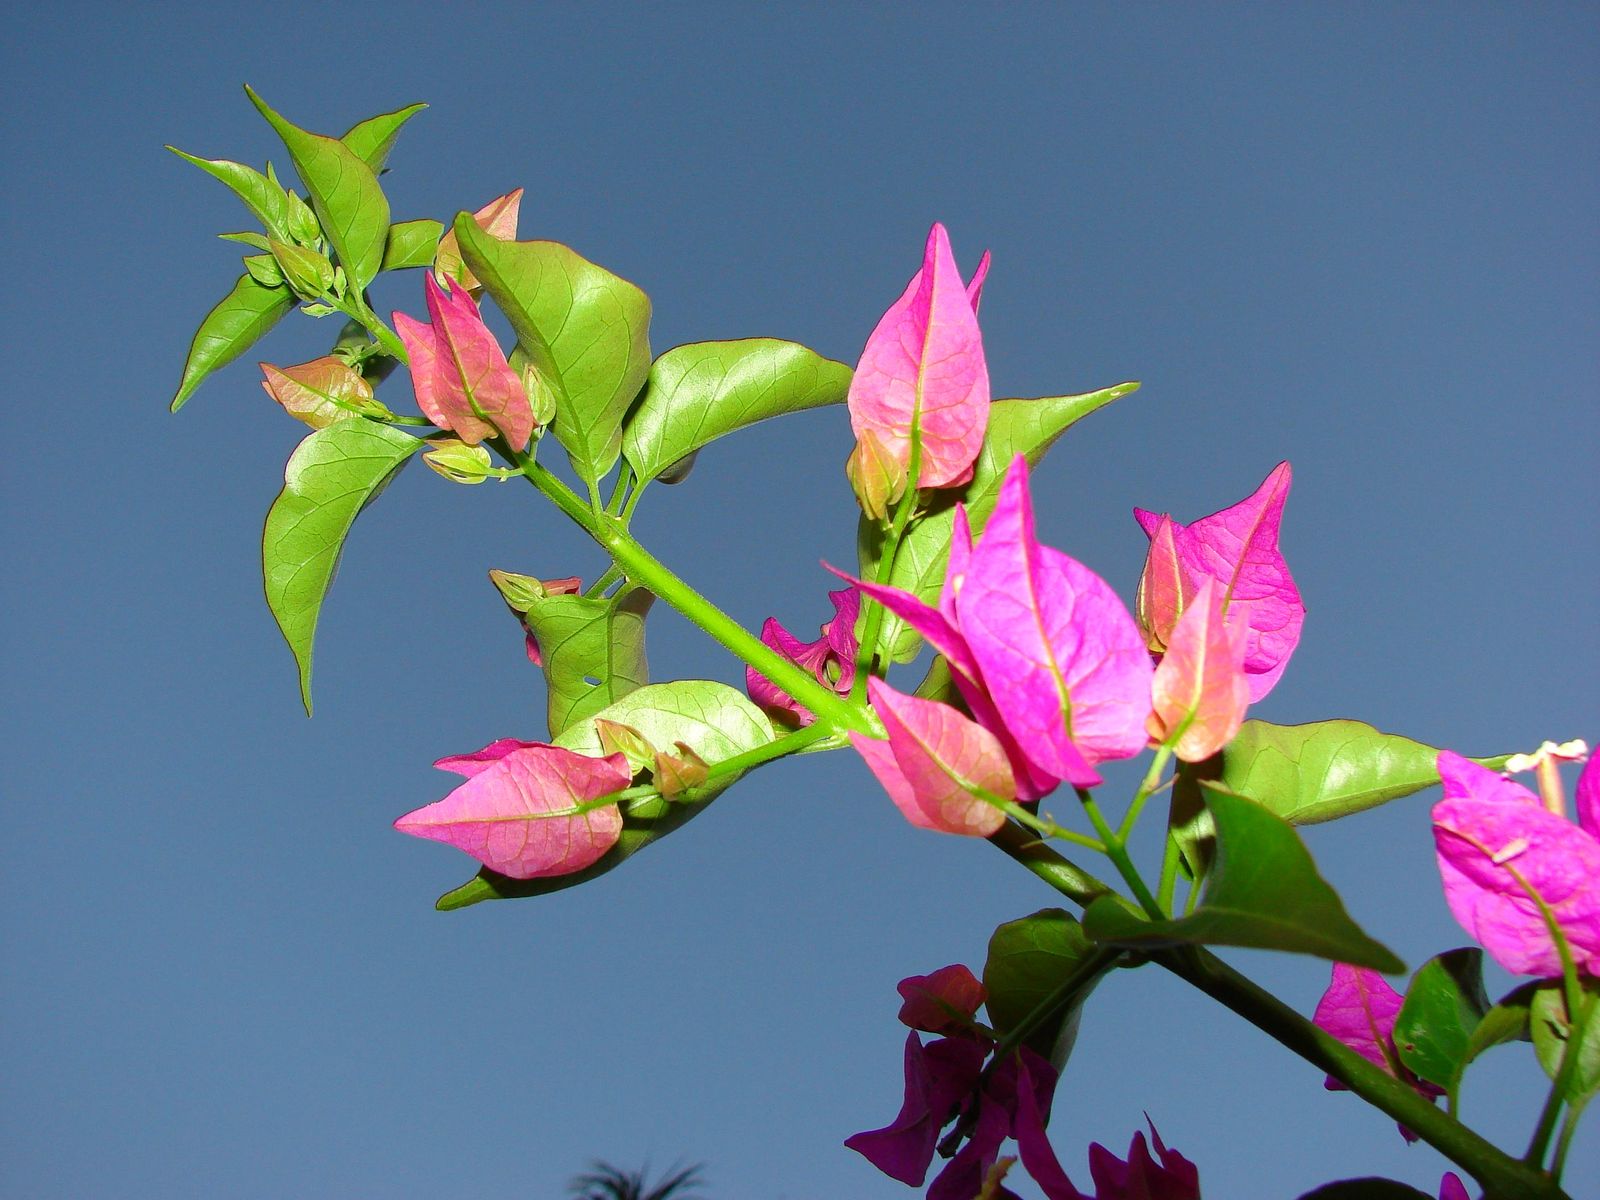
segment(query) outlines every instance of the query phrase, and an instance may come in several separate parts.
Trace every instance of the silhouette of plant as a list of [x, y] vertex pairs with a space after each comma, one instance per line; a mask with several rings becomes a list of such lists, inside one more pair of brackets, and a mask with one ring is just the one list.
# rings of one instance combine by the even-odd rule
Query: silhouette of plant
[[695, 1200], [695, 1193], [702, 1183], [700, 1174], [703, 1164], [696, 1164], [671, 1172], [652, 1186], [647, 1186], [647, 1169], [625, 1172], [603, 1161], [595, 1161], [588, 1172], [576, 1177], [569, 1183], [569, 1193], [577, 1200]]

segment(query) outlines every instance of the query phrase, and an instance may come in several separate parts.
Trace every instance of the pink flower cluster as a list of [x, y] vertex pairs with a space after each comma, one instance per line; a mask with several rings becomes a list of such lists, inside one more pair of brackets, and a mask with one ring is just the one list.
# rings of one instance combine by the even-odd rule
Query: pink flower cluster
[[[1199, 1200], [1198, 1174], [1193, 1164], [1165, 1146], [1152, 1126], [1153, 1156], [1142, 1132], [1135, 1135], [1125, 1163], [1097, 1143], [1090, 1147], [1090, 1172], [1096, 1189], [1091, 1197], [1076, 1188], [1061, 1167], [1049, 1143], [1045, 1129], [1058, 1074], [1050, 1064], [1026, 1047], [998, 1059], [994, 1039], [975, 1019], [987, 996], [982, 983], [964, 966], [952, 964], [929, 975], [903, 979], [897, 988], [904, 1000], [899, 1019], [910, 1028], [905, 1047], [905, 1091], [901, 1111], [887, 1127], [854, 1135], [845, 1142], [886, 1174], [913, 1187], [920, 1187], [937, 1151], [950, 1158], [927, 1191], [928, 1200], [969, 1200], [982, 1189], [1008, 1136], [1015, 1139], [1022, 1164], [1050, 1200]], [[941, 1035], [924, 1045], [918, 1031]], [[1001, 1186], [996, 1195], [1016, 1200], [1015, 1194]], [[941, 1142], [941, 1132], [952, 1124], [955, 1129]]]

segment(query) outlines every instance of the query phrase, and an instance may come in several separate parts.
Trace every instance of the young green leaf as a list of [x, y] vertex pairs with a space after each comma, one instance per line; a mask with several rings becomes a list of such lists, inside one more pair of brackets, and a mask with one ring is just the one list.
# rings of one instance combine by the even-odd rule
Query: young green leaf
[[461, 213], [453, 224], [465, 263], [508, 318], [522, 348], [554, 391], [556, 412], [552, 428], [582, 479], [594, 483], [609, 471], [620, 453], [622, 417], [639, 392], [650, 370], [648, 335], [650, 300], [640, 289], [555, 242], [503, 242], [481, 228], [470, 213]]
[[1391, 951], [1365, 934], [1346, 911], [1337, 893], [1318, 873], [1314, 861], [1292, 826], [1257, 802], [1205, 784], [1205, 801], [1218, 829], [1216, 861], [1199, 908], [1186, 918], [1160, 921], [1144, 921], [1109, 896], [1095, 901], [1084, 914], [1084, 930], [1095, 940], [1117, 945], [1140, 946], [1183, 944], [1230, 945], [1301, 953], [1389, 973], [1400, 972], [1405, 966]]
[[[1287, 727], [1250, 719], [1222, 753], [1191, 769], [1198, 778], [1215, 780], [1223, 789], [1252, 798], [1291, 823], [1304, 825], [1336, 819], [1408, 796], [1439, 783], [1436, 749], [1354, 720], [1331, 720]], [[1481, 760], [1498, 766], [1504, 759]]]
[[[629, 726], [653, 746], [670, 746], [680, 741], [711, 766], [773, 740], [772, 724], [746, 697], [724, 684], [703, 680], [684, 680], [641, 687], [592, 717], [568, 727], [553, 744], [592, 756], [605, 752], [595, 722], [604, 719]], [[671, 801], [654, 794], [624, 804], [623, 831], [608, 854], [584, 871], [558, 878], [518, 881], [487, 870], [438, 899], [436, 908], [449, 911], [487, 900], [542, 895], [591, 880], [607, 872], [644, 847], [680, 827], [740, 777], [735, 773], [718, 777], [692, 801]]]
[[[1077, 920], [1062, 909], [1050, 908], [998, 926], [990, 939], [983, 975], [990, 1024], [1003, 1038], [1025, 1022], [1035, 1023], [1022, 1042], [1060, 1070], [1066, 1062], [1077, 1033], [1082, 1004], [1102, 976], [1096, 973], [1070, 996], [1055, 996], [1064, 982], [1100, 949], [1085, 936]], [[1055, 998], [1053, 1010], [1043, 1013], [1040, 1007]]]
[[1587, 1014], [1587, 1021], [1575, 1040], [1576, 1018], [1568, 1010], [1561, 981], [1551, 981], [1533, 992], [1529, 1012], [1531, 1037], [1542, 1068], [1555, 1081], [1563, 1065], [1563, 1055], [1576, 1053], [1576, 1060], [1569, 1073], [1564, 1092], [1567, 1103], [1580, 1109], [1600, 1091], [1600, 980], [1584, 979], [1577, 1019]]
[[319, 222], [358, 295], [380, 270], [389, 227], [390, 208], [371, 166], [339, 140], [305, 131], [282, 117], [247, 86], [248, 97], [281, 137], [310, 196]]
[[640, 481], [648, 481], [695, 450], [717, 438], [769, 417], [844, 402], [852, 369], [797, 344], [770, 338], [749, 339], [683, 345], [667, 350], [651, 366], [645, 392], [627, 419], [622, 451]]
[[655, 596], [645, 589], [635, 588], [609, 598], [551, 594], [535, 599], [524, 612], [525, 624], [540, 646], [548, 692], [547, 717], [551, 737], [557, 736], [575, 723], [596, 714], [647, 682], [643, 621]]
[[373, 500], [424, 442], [386, 426], [353, 417], [312, 433], [296, 449], [285, 468], [285, 486], [268, 512], [263, 537], [263, 569], [267, 602], [298, 664], [303, 704], [311, 712], [310, 685], [314, 636], [322, 604], [334, 576], [346, 536], [358, 513]]
[[381, 266], [384, 271], [430, 266], [444, 227], [440, 222], [425, 218], [396, 223], [390, 226]]
[[422, 103], [415, 103], [404, 108], [361, 121], [344, 134], [339, 140], [369, 167], [375, 174], [383, 170], [388, 155], [402, 126], [416, 113], [428, 106]]
[[227, 160], [205, 160], [168, 145], [167, 149], [225, 184], [240, 198], [252, 214], [261, 222], [268, 233], [278, 240], [289, 240], [288, 208], [285, 190], [273, 181], [248, 166]]
[[1490, 1007], [1482, 982], [1482, 951], [1474, 946], [1438, 954], [1418, 969], [1405, 993], [1405, 999], [1396, 1018], [1392, 1036], [1400, 1061], [1415, 1075], [1448, 1090], [1461, 1073], [1473, 1031], [1479, 1026]]
[[238, 280], [228, 295], [204, 318], [191, 344], [178, 389], [171, 402], [170, 410], [176, 413], [207, 377], [236, 358], [256, 342], [294, 306], [297, 297], [286, 287], [266, 287], [247, 272]]
[[[1138, 389], [1139, 383], [1127, 382], [1086, 394], [1038, 399], [1004, 399], [991, 403], [984, 443], [973, 465], [973, 479], [958, 497], [965, 506], [973, 536], [980, 534], [995, 504], [1002, 482], [1014, 456], [1022, 453], [1033, 467], [1074, 422]], [[889, 584], [911, 592], [929, 604], [935, 603], [942, 586], [953, 524], [953, 502], [947, 501], [911, 526], [901, 543]], [[885, 616], [878, 644], [895, 661], [908, 661], [915, 655], [921, 637], [894, 613]], [[862, 519], [858, 527], [858, 555], [861, 579], [875, 580], [885, 531], [881, 523]]]

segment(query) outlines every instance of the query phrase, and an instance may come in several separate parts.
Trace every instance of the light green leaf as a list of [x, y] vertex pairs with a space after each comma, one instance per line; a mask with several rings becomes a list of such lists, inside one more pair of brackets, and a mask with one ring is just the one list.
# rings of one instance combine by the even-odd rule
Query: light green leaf
[[390, 151], [402, 126], [413, 116], [428, 105], [417, 103], [392, 112], [383, 114], [361, 121], [344, 134], [339, 140], [368, 166], [375, 173], [382, 172]]
[[243, 261], [249, 275], [259, 284], [268, 288], [282, 287], [285, 282], [284, 275], [275, 258], [271, 253], [245, 256]]
[[1393, 1040], [1401, 1062], [1418, 1077], [1448, 1089], [1460, 1076], [1473, 1034], [1491, 1008], [1482, 981], [1482, 951], [1472, 946], [1445, 952], [1430, 959], [1413, 975], [1394, 1026]]
[[[1355, 720], [1334, 720], [1289, 726], [1248, 719], [1236, 737], [1221, 753], [1198, 764], [1180, 764], [1174, 783], [1171, 822], [1190, 868], [1203, 870], [1209, 854], [1212, 824], [1199, 795], [1199, 782], [1213, 779], [1222, 789], [1250, 798], [1294, 824], [1310, 824], [1341, 818], [1438, 785], [1437, 749], [1398, 735], [1382, 733], [1370, 725]], [[1505, 756], [1475, 760], [1495, 769], [1504, 764]]]
[[395, 223], [390, 226], [381, 269], [385, 271], [431, 266], [439, 239], [443, 232], [443, 223], [427, 218]]
[[[767, 744], [774, 737], [770, 722], [742, 693], [714, 681], [684, 680], [645, 686], [562, 732], [554, 744], [583, 754], [597, 755], [603, 752], [594, 721], [602, 718], [632, 727], [655, 747], [668, 747], [680, 740], [711, 765]], [[654, 794], [629, 803], [623, 807], [624, 827], [618, 843], [591, 867], [571, 875], [543, 879], [513, 880], [485, 869], [465, 884], [440, 897], [435, 907], [449, 911], [486, 900], [541, 895], [583, 883], [606, 873], [650, 843], [677, 829], [707, 806], [714, 797], [740, 777], [734, 774], [717, 779], [717, 786], [693, 802], [669, 801]]]
[[548, 692], [547, 715], [551, 736], [556, 736], [577, 722], [601, 711], [647, 682], [644, 631], [645, 616], [655, 597], [647, 589], [635, 588], [608, 598], [556, 594], [533, 598], [523, 617], [540, 646]]
[[247, 86], [248, 97], [281, 137], [310, 196], [319, 222], [358, 295], [380, 270], [389, 226], [390, 208], [372, 168], [340, 140], [304, 131], [282, 117]]
[[205, 160], [168, 145], [167, 149], [222, 182], [234, 192], [271, 235], [280, 240], [289, 240], [288, 209], [284, 189], [266, 176], [243, 164], [226, 160]]
[[285, 468], [285, 486], [269, 510], [263, 536], [263, 570], [268, 604], [298, 664], [302, 698], [309, 715], [311, 710], [310, 687], [314, 636], [324, 598], [333, 579], [346, 536], [360, 511], [373, 500], [424, 442], [392, 428], [353, 417], [314, 432], [300, 443]]
[[[998, 926], [990, 940], [983, 974], [989, 1023], [1003, 1038], [1027, 1021], [1034, 1027], [1022, 1042], [1061, 1070], [1068, 1057], [1077, 1034], [1082, 1005], [1103, 974], [1095, 974], [1069, 996], [1057, 995], [1064, 982], [1100, 949], [1085, 936], [1077, 920], [1062, 909], [1051, 908]], [[1041, 1013], [1042, 1006], [1053, 1001], [1053, 1011]]]
[[1255, 801], [1205, 785], [1205, 801], [1217, 826], [1217, 857], [1198, 910], [1184, 918], [1150, 922], [1127, 910], [1116, 897], [1100, 897], [1084, 914], [1084, 931], [1098, 941], [1131, 947], [1191, 944], [1242, 946], [1301, 953], [1389, 973], [1401, 972], [1405, 966], [1391, 951], [1365, 934], [1348, 914], [1335, 890], [1320, 876], [1310, 854], [1291, 825]]
[[1587, 1011], [1588, 1017], [1579, 1041], [1573, 1042], [1574, 1021], [1568, 1011], [1562, 981], [1551, 981], [1537, 988], [1533, 994], [1529, 1010], [1529, 1026], [1534, 1047], [1542, 1068], [1552, 1080], [1556, 1079], [1566, 1053], [1577, 1053], [1576, 1062], [1564, 1090], [1564, 1099], [1575, 1108], [1582, 1109], [1600, 1090], [1600, 980], [1586, 977], [1583, 981], [1579, 1017]]
[[[1016, 454], [1023, 454], [1030, 466], [1036, 465], [1066, 430], [1079, 419], [1138, 389], [1138, 382], [1127, 382], [1091, 393], [1039, 399], [1003, 399], [992, 403], [983, 446], [974, 464], [973, 477], [963, 493], [943, 492], [936, 507], [910, 528], [903, 539], [889, 583], [920, 596], [926, 602], [935, 604], [943, 581], [953, 523], [953, 506], [958, 499], [965, 505], [973, 535], [979, 535], [992, 511], [1004, 476]], [[902, 619], [886, 612], [878, 645], [894, 661], [904, 662], [915, 656], [921, 639]], [[861, 577], [874, 581], [882, 549], [883, 527], [863, 517], [858, 526], [858, 555]]]
[[287, 287], [266, 287], [247, 273], [238, 280], [231, 291], [203, 320], [192, 341], [178, 389], [171, 402], [171, 411], [177, 412], [208, 376], [235, 359], [254, 344], [294, 306], [296, 298]]
[[651, 368], [648, 335], [651, 302], [641, 290], [556, 242], [503, 242], [480, 228], [469, 212], [457, 216], [454, 227], [465, 263], [508, 318], [521, 347], [554, 390], [556, 410], [552, 430], [569, 455], [580, 477], [592, 483], [604, 476], [615, 463], [620, 450], [622, 417], [639, 393]]
[[647, 482], [712, 440], [766, 418], [845, 401], [852, 372], [847, 365], [824, 358], [800, 344], [768, 338], [679, 345], [665, 352], [651, 366], [644, 394], [627, 419], [622, 451], [639, 479]]

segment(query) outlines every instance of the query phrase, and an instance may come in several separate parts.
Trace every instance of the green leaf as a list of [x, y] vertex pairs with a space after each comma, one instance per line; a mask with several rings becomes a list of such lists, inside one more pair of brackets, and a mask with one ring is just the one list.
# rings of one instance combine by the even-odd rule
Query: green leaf
[[1298, 1200], [1419, 1200], [1434, 1200], [1429, 1194], [1405, 1184], [1377, 1177], [1365, 1177], [1329, 1183], [1302, 1195]]
[[285, 283], [284, 275], [275, 258], [271, 253], [245, 256], [243, 261], [249, 275], [258, 283], [267, 288], [279, 288]]
[[[1287, 727], [1250, 719], [1222, 754], [1185, 769], [1200, 778], [1213, 779], [1228, 790], [1251, 798], [1295, 824], [1311, 824], [1340, 818], [1438, 785], [1437, 749], [1398, 735], [1382, 733], [1370, 725], [1355, 720], [1331, 720]], [[1477, 761], [1498, 768], [1505, 756]]]
[[[958, 499], [965, 505], [973, 536], [978, 536], [992, 511], [1006, 471], [1017, 454], [1023, 454], [1030, 466], [1036, 465], [1066, 430], [1079, 419], [1138, 389], [1138, 382], [1127, 382], [1086, 394], [1038, 399], [1003, 399], [992, 403], [984, 443], [973, 469], [973, 478], [962, 494], [940, 493], [935, 507], [909, 529], [900, 546], [889, 583], [920, 596], [926, 603], [935, 603], [943, 581], [953, 523], [953, 507]], [[878, 645], [895, 661], [908, 661], [917, 651], [921, 637], [894, 614], [886, 612]], [[863, 517], [858, 526], [858, 556], [862, 578], [875, 580], [882, 549], [883, 526]]]
[[1391, 951], [1365, 934], [1347, 913], [1337, 893], [1319, 874], [1310, 854], [1291, 825], [1255, 801], [1206, 785], [1204, 798], [1218, 829], [1217, 859], [1198, 909], [1185, 918], [1149, 922], [1126, 910], [1116, 897], [1100, 897], [1085, 910], [1084, 930], [1097, 941], [1133, 947], [1181, 944], [1229, 945], [1295, 952], [1395, 974], [1405, 967]]
[[1416, 971], [1408, 987], [1392, 1035], [1401, 1063], [1416, 1075], [1447, 1090], [1460, 1076], [1473, 1033], [1491, 1008], [1482, 982], [1482, 951], [1474, 947], [1452, 950], [1433, 957]]
[[770, 417], [845, 401], [852, 372], [845, 364], [824, 358], [802, 345], [768, 337], [729, 341], [696, 343], [670, 348], [652, 364], [644, 394], [627, 419], [622, 450], [640, 481], [648, 481], [716, 438]]
[[298, 664], [302, 698], [309, 715], [311, 710], [310, 685], [314, 636], [322, 604], [334, 576], [346, 536], [356, 517], [381, 491], [424, 442], [392, 428], [353, 417], [312, 433], [295, 449], [285, 469], [285, 486], [268, 512], [263, 537], [263, 570], [268, 604]]
[[171, 402], [170, 410], [176, 413], [207, 377], [236, 358], [254, 344], [294, 306], [296, 298], [287, 287], [267, 288], [247, 273], [238, 280], [231, 291], [203, 320], [191, 343], [178, 389]]
[[344, 134], [339, 140], [375, 173], [382, 171], [390, 151], [402, 126], [413, 116], [428, 105], [416, 103], [404, 108], [361, 121]]
[[[774, 737], [770, 722], [740, 691], [713, 681], [683, 680], [641, 687], [605, 709], [563, 731], [553, 744], [585, 754], [597, 755], [603, 752], [594, 722], [601, 718], [630, 726], [658, 748], [681, 740], [711, 765], [769, 743]], [[484, 869], [475, 878], [439, 898], [435, 905], [441, 911], [458, 909], [486, 900], [542, 895], [584, 883], [611, 870], [644, 847], [682, 826], [740, 777], [737, 773], [718, 778], [715, 787], [693, 802], [673, 802], [652, 794], [623, 806], [624, 828], [616, 845], [591, 867], [568, 876], [518, 881]]]
[[168, 144], [167, 149], [222, 182], [233, 191], [272, 236], [280, 240], [289, 240], [288, 207], [284, 189], [266, 176], [243, 164], [226, 160], [207, 160], [191, 155]]
[[251, 100], [281, 137], [310, 196], [319, 222], [358, 295], [375, 276], [381, 267], [389, 225], [390, 208], [372, 168], [340, 140], [302, 130], [271, 109], [252, 89], [245, 88]]
[[[1221, 753], [1200, 763], [1179, 765], [1174, 785], [1171, 823], [1190, 868], [1202, 870], [1208, 858], [1212, 824], [1199, 795], [1199, 783], [1209, 779], [1227, 791], [1252, 799], [1294, 824], [1310, 824], [1341, 818], [1438, 785], [1437, 749], [1398, 735], [1384, 734], [1365, 722], [1334, 720], [1289, 726], [1248, 719], [1236, 737]], [[1498, 769], [1505, 756], [1475, 760]]]
[[381, 269], [385, 271], [431, 266], [444, 227], [440, 222], [425, 218], [396, 223], [390, 226]]
[[[1064, 1066], [1077, 1034], [1082, 1005], [1103, 973], [1094, 975], [1070, 996], [1056, 995], [1065, 981], [1099, 950], [1085, 935], [1077, 920], [1062, 909], [1051, 908], [998, 926], [990, 940], [982, 978], [987, 994], [986, 1006], [991, 1025], [1003, 1038], [1025, 1022], [1035, 1023], [1023, 1043], [1051, 1062], [1059, 1070]], [[1055, 1000], [1054, 1010], [1040, 1020], [1041, 1006]]]
[[468, 212], [457, 216], [454, 229], [466, 264], [508, 318], [521, 347], [550, 384], [556, 398], [553, 432], [567, 451], [580, 477], [593, 484], [610, 470], [620, 453], [622, 419], [651, 370], [648, 336], [651, 302], [641, 290], [556, 242], [504, 242], [483, 231]]
[[[1573, 1044], [1573, 1022], [1568, 1012], [1562, 981], [1556, 980], [1543, 984], [1533, 992], [1529, 1012], [1529, 1026], [1534, 1047], [1542, 1068], [1550, 1079], [1555, 1080], [1562, 1065], [1563, 1056]], [[1583, 997], [1580, 1001], [1580, 1016], [1587, 1010], [1588, 1018], [1576, 1047], [1577, 1061], [1564, 1090], [1564, 1099], [1575, 1108], [1581, 1108], [1600, 1091], [1600, 980], [1586, 977], [1583, 981]]]
[[610, 598], [589, 598], [579, 595], [546, 595], [532, 600], [523, 617], [540, 646], [548, 692], [547, 714], [550, 734], [556, 736], [581, 719], [592, 716], [648, 682], [643, 629], [645, 616], [655, 596], [646, 589], [633, 588]]

